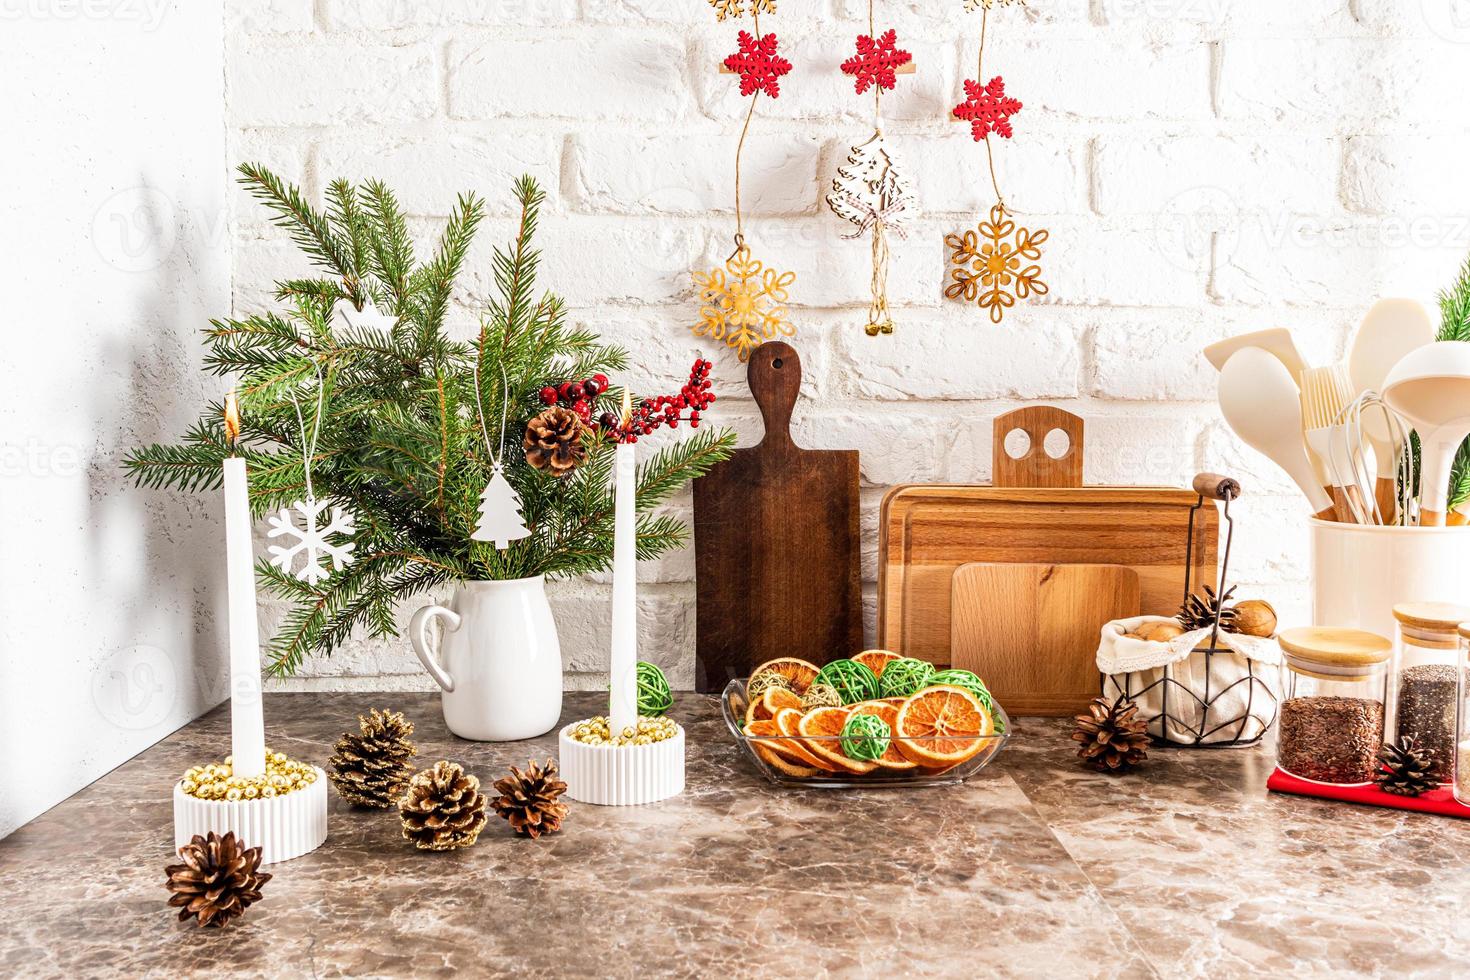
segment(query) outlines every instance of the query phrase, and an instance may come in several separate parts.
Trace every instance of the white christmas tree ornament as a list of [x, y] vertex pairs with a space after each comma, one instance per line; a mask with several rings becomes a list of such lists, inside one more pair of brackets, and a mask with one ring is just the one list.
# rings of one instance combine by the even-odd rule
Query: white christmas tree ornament
[[834, 213], [855, 225], [857, 229], [844, 238], [857, 238], [880, 224], [886, 231], [905, 237], [909, 209], [916, 204], [903, 177], [890, 156], [880, 134], [876, 134], [868, 142], [851, 148], [846, 166], [839, 169], [827, 202]]
[[480, 518], [476, 529], [471, 536], [472, 540], [492, 542], [497, 549], [505, 549], [511, 541], [527, 537], [532, 533], [524, 524], [520, 511], [521, 503], [520, 498], [503, 474], [503, 466], [497, 462], [493, 468], [493, 476], [482, 493], [479, 510]]

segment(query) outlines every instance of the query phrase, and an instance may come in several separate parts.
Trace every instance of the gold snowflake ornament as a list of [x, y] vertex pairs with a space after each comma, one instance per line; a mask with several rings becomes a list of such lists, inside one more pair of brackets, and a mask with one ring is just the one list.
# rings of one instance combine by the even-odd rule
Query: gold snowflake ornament
[[951, 250], [949, 283], [944, 292], [947, 298], [974, 302], [987, 309], [993, 322], [1000, 323], [1005, 311], [1018, 300], [1046, 294], [1049, 287], [1041, 281], [1040, 248], [1050, 234], [1044, 229], [1029, 230], [1007, 217], [1003, 205], [997, 204], [991, 208], [988, 220], [979, 222], [977, 231], [946, 235], [946, 245]]
[[[732, 16], [738, 18], [744, 16], [744, 0], [707, 0], [716, 12], [718, 22]], [[776, 0], [750, 0], [752, 13], [765, 13], [774, 14], [776, 10]]]
[[779, 272], [752, 258], [749, 247], [742, 244], [721, 268], [717, 267], [706, 274], [696, 272], [691, 275], [700, 292], [700, 321], [691, 328], [695, 336], [707, 336], [737, 350], [740, 361], [745, 362], [753, 350], [766, 340], [795, 336], [795, 328], [788, 318], [789, 288], [796, 278], [795, 272]]
[[[964, 0], [966, 10], [972, 12], [983, 9], [988, 11], [996, 7], [1002, 7], [1016, 5], [1025, 6], [1025, 0]], [[711, 0], [712, 4], [716, 0]]]

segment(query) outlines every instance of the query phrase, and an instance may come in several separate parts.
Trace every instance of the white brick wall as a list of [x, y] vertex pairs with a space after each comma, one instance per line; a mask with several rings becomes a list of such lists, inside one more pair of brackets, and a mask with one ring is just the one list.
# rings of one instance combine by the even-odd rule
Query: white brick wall
[[[1363, 307], [1382, 294], [1432, 298], [1470, 247], [1470, 186], [1463, 177], [1470, 122], [1454, 110], [1470, 85], [1470, 30], [1439, 0], [1042, 0], [995, 15], [986, 63], [1025, 104], [1014, 141], [997, 145], [1001, 179], [1012, 204], [1052, 232], [1044, 260], [1051, 294], [994, 326], [979, 312], [943, 301], [944, 233], [961, 229], [990, 204], [981, 148], [945, 118], [973, 64], [978, 21], [956, 0], [879, 0], [879, 22], [896, 26], [919, 67], [885, 103], [886, 131], [923, 204], [915, 234], [896, 244], [890, 286], [899, 332], [881, 340], [863, 335], [869, 256], [821, 205], [834, 169], [865, 132], [869, 108], [836, 69], [867, 20], [864, 0], [786, 0], [765, 28], [778, 31], [793, 66], [779, 101], [764, 100], [746, 150], [747, 231], [764, 259], [799, 273], [794, 295], [806, 380], [796, 425], [806, 446], [863, 451], [864, 574], [871, 631], [877, 505], [891, 482], [989, 480], [991, 417], [1034, 399], [1057, 403], [1088, 418], [1089, 482], [1182, 483], [1200, 468], [1226, 468], [1246, 483], [1236, 557], [1243, 592], [1269, 595], [1291, 620], [1306, 615], [1304, 507], [1282, 477], [1230, 435], [1213, 410], [1214, 379], [1198, 348], [1233, 332], [1289, 325], [1314, 361], [1339, 358]], [[493, 206], [453, 322], [468, 332], [489, 286], [488, 247], [510, 233], [508, 178], [529, 170], [552, 195], [542, 227], [544, 284], [566, 296], [574, 317], [635, 350], [635, 381], [667, 388], [702, 347], [686, 330], [694, 312], [687, 271], [719, 261], [730, 249], [732, 155], [745, 103], [716, 68], [742, 24], [717, 23], [702, 0], [232, 0], [227, 106], [233, 158], [266, 160], [318, 193], [330, 177], [378, 175], [394, 183], [427, 239], [461, 189], [478, 190]], [[694, 566], [687, 552], [643, 567], [644, 653], [692, 681]], [[405, 643], [361, 642], [308, 666], [297, 688], [428, 688]], [[240, 194], [235, 197], [235, 303], [243, 311], [267, 301], [270, 277], [301, 271], [289, 245]], [[572, 685], [593, 686], [607, 646], [606, 581], [560, 583], [555, 600]], [[717, 353], [720, 419], [752, 442], [762, 429], [737, 363]]]

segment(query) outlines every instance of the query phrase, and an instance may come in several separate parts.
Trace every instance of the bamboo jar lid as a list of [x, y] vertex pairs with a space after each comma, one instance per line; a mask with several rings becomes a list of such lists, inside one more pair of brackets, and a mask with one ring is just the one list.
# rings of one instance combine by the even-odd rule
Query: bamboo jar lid
[[1362, 630], [1331, 627], [1303, 627], [1283, 631], [1277, 638], [1291, 668], [1300, 672], [1333, 679], [1354, 680], [1371, 676], [1384, 670], [1392, 652], [1393, 644], [1388, 638]]
[[1406, 602], [1393, 606], [1393, 615], [1402, 626], [1427, 633], [1454, 635], [1462, 623], [1470, 622], [1470, 607], [1450, 603], [1434, 602]]

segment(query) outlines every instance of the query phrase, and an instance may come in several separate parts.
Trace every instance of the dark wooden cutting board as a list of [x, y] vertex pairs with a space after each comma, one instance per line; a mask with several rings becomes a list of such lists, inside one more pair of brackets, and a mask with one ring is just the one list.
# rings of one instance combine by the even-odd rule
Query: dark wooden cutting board
[[752, 353], [748, 363], [748, 384], [765, 420], [764, 440], [754, 447], [739, 450], [693, 483], [697, 589], [696, 688], [702, 692], [719, 692], [731, 678], [748, 676], [754, 667], [774, 657], [795, 656], [819, 665], [860, 652], [863, 640], [860, 578], [859, 459], [857, 450], [817, 451], [798, 448], [790, 435], [790, 420], [799, 391], [802, 369], [795, 349], [782, 342], [768, 342]]

